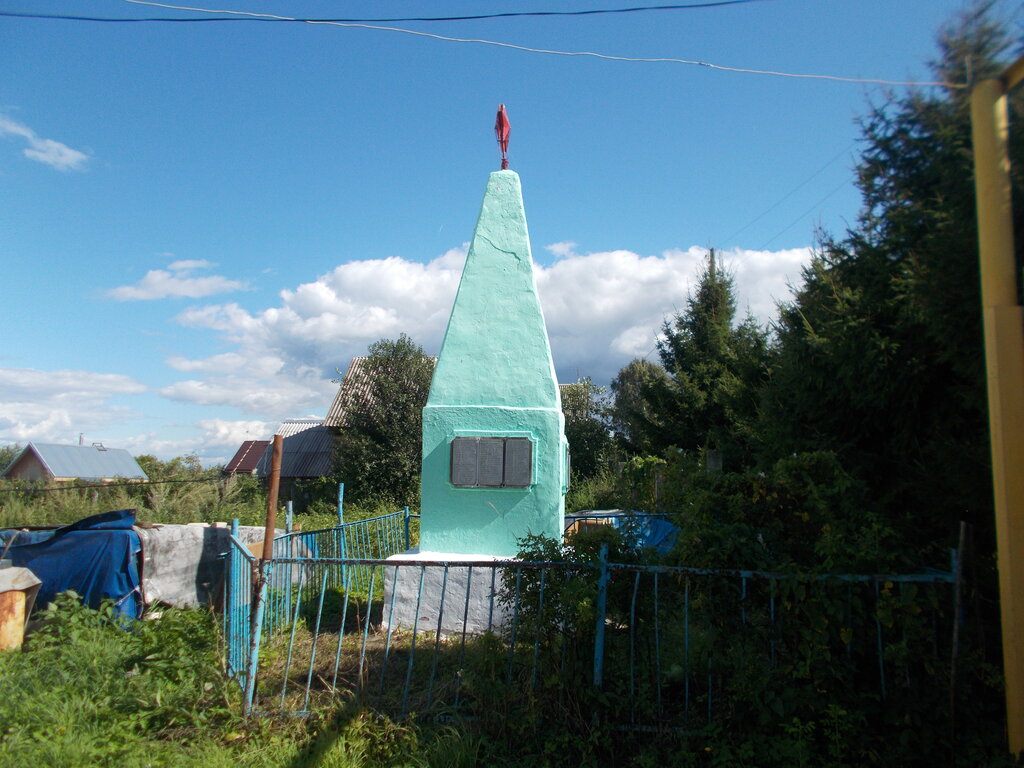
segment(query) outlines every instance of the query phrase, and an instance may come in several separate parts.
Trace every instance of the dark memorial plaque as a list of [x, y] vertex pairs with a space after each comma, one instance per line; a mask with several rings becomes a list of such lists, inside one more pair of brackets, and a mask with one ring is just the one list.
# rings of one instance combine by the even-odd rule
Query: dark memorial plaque
[[477, 482], [477, 456], [478, 438], [455, 438], [451, 444], [451, 466], [450, 479], [452, 484], [458, 486], [475, 486]]
[[511, 487], [528, 487], [532, 481], [532, 442], [526, 438], [510, 438], [505, 441], [504, 480], [504, 485]]
[[515, 487], [524, 488], [532, 485], [532, 442], [526, 438], [472, 437], [455, 437], [451, 443], [450, 483], [459, 487], [477, 487], [488, 488]]
[[505, 441], [500, 438], [479, 438], [477, 474], [477, 485], [481, 487], [501, 487], [503, 481], [504, 445]]

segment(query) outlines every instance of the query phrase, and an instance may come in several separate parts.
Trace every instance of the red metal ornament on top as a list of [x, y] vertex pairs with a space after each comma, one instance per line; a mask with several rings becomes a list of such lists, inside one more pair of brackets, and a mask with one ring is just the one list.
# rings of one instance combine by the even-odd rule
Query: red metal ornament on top
[[504, 104], [499, 104], [494, 130], [501, 153], [501, 170], [507, 170], [509, 165], [507, 157], [507, 153], [510, 134], [510, 124]]

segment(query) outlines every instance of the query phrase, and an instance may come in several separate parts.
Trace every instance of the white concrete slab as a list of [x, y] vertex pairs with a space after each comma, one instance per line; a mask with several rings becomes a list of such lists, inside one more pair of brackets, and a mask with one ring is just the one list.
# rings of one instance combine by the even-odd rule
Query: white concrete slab
[[385, 567], [385, 587], [383, 609], [383, 623], [386, 628], [411, 631], [415, 627], [417, 632], [437, 632], [440, 617], [440, 631], [442, 635], [479, 634], [489, 631], [499, 632], [510, 614], [498, 598], [501, 582], [501, 570], [491, 567], [494, 563], [511, 562], [515, 559], [491, 556], [419, 551], [414, 548], [406, 552], [387, 558], [399, 567]]

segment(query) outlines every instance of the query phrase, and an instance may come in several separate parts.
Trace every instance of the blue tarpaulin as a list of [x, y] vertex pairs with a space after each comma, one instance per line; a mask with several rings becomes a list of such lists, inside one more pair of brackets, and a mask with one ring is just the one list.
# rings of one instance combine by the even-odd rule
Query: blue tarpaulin
[[567, 534], [582, 530], [586, 530], [596, 525], [606, 524], [611, 525], [623, 533], [626, 539], [639, 549], [653, 549], [660, 554], [668, 554], [675, 544], [680, 529], [662, 515], [615, 509], [617, 510], [586, 510], [565, 514], [565, 530]]
[[142, 605], [137, 555], [141, 548], [139, 536], [133, 529], [135, 510], [120, 510], [95, 515], [52, 531], [0, 531], [0, 549], [14, 538], [6, 556], [16, 566], [30, 569], [42, 582], [37, 598], [37, 605], [46, 606], [61, 592], [72, 590], [81, 595], [84, 603], [95, 608], [105, 599], [112, 599], [122, 614], [132, 617], [140, 616]]
[[679, 530], [677, 526], [662, 517], [654, 516], [648, 516], [643, 519], [641, 527], [640, 546], [644, 548], [652, 548], [660, 554], [668, 554], [675, 544]]

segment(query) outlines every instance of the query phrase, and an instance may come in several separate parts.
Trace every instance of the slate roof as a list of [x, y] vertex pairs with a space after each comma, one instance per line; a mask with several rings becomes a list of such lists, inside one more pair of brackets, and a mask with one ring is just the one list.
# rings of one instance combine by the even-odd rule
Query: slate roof
[[50, 475], [56, 478], [76, 478], [87, 481], [98, 481], [110, 478], [149, 480], [147, 475], [127, 450], [90, 446], [37, 443], [29, 443], [4, 471], [3, 475], [19, 464], [28, 453], [33, 453]]
[[366, 372], [366, 355], [353, 357], [341, 382], [333, 402], [322, 424], [326, 427], [341, 428], [346, 426], [345, 412], [349, 404], [365, 397], [369, 391], [370, 381]]
[[[332, 468], [333, 450], [333, 432], [322, 424], [319, 419], [293, 419], [282, 422], [275, 433], [282, 436], [282, 453], [281, 478], [317, 478], [329, 474]], [[256, 467], [256, 474], [261, 477], [267, 477], [270, 473], [272, 459], [272, 444], [268, 444]]]
[[[346, 412], [352, 403], [357, 403], [367, 398], [370, 390], [371, 380], [368, 373], [367, 356], [357, 356], [352, 359], [339, 387], [334, 400], [323, 422], [324, 427], [341, 428], [347, 427]], [[432, 364], [436, 364], [437, 357], [429, 357]]]
[[560, 397], [563, 412], [567, 419], [581, 419], [586, 417], [590, 411], [590, 394], [592, 386], [585, 381], [559, 384]]
[[267, 440], [245, 440], [234, 456], [227, 464], [224, 469], [224, 474], [253, 474], [264, 452], [271, 441]]

